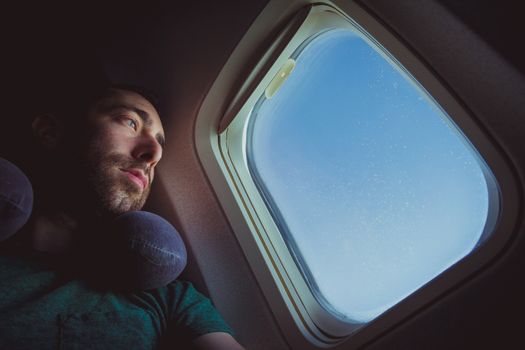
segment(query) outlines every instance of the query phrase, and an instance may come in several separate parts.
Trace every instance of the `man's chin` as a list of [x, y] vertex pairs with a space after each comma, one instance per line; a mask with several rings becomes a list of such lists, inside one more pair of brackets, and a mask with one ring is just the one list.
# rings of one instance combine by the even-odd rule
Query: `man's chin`
[[116, 167], [112, 167], [111, 170], [104, 171], [100, 171], [97, 175], [93, 177], [94, 203], [95, 209], [99, 214], [107, 217], [111, 217], [119, 215], [129, 211], [140, 210], [143, 206], [149, 194], [149, 186], [144, 189], [134, 182], [129, 180], [126, 176], [122, 176], [121, 171]]
[[134, 192], [132, 193], [125, 191], [119, 190], [121, 191], [116, 191], [106, 192], [106, 196], [99, 201], [100, 206], [97, 211], [104, 216], [114, 217], [129, 211], [133, 211], [142, 209], [145, 201], [141, 193]]

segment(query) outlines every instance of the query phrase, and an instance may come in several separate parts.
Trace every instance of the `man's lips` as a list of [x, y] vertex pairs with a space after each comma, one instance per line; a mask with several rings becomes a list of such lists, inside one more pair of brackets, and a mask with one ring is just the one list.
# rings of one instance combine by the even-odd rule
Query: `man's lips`
[[144, 175], [142, 171], [137, 169], [119, 169], [122, 171], [133, 181], [143, 188], [144, 190], [148, 185], [148, 178]]

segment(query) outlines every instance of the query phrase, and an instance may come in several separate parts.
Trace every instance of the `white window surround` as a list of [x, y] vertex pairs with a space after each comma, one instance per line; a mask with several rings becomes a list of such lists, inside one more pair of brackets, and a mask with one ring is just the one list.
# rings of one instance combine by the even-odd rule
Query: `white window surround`
[[[301, 336], [307, 339], [311, 348], [337, 345], [350, 336], [351, 340], [346, 343], [357, 347], [371, 337], [433, 300], [477, 270], [500, 252], [508, 238], [503, 227], [512, 225], [515, 213], [502, 211], [499, 222], [493, 235], [473, 253], [424, 287], [361, 329], [362, 325], [345, 323], [324, 310], [310, 292], [253, 182], [248, 171], [244, 144], [246, 140], [246, 121], [255, 103], [278, 70], [304, 40], [323, 29], [335, 27], [364, 27], [381, 45], [387, 48], [425, 88], [464, 132], [493, 170], [500, 186], [501, 199], [509, 203], [518, 200], [512, 195], [513, 182], [508, 168], [482, 131], [456, 100], [415, 56], [379, 24], [355, 4], [340, 3], [342, 12], [351, 13], [352, 19], [346, 18], [331, 4], [315, 6], [283, 50], [276, 54], [276, 60], [253, 93], [248, 95], [250, 84], [235, 88], [240, 91], [226, 110], [226, 114], [242, 106], [225, 131], [220, 134], [216, 131], [216, 126], [223, 115], [216, 112], [224, 109], [224, 100], [233, 84], [237, 68], [246, 64], [234, 52], [204, 101], [197, 122], [196, 133], [199, 156], [243, 250], [273, 311], [277, 315], [284, 333], [289, 335], [291, 343], [302, 342]], [[250, 35], [254, 35], [255, 28], [240, 43], [237, 51], [250, 46]], [[287, 12], [293, 13], [304, 4], [297, 2], [288, 5]], [[273, 6], [280, 6], [271, 1], [261, 16], [269, 16]], [[491, 218], [493, 227], [498, 214], [492, 210]], [[255, 70], [264, 71], [264, 64], [256, 65]], [[246, 79], [254, 81], [258, 74], [252, 74]], [[493, 190], [491, 196], [498, 196], [498, 190]]]

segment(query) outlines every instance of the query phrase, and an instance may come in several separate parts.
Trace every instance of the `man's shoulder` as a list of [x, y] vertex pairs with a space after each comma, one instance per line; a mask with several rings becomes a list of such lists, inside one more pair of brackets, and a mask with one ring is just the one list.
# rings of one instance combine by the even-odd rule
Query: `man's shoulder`
[[138, 291], [131, 294], [130, 298], [132, 299], [136, 298], [145, 300], [150, 303], [153, 302], [162, 304], [165, 309], [175, 312], [175, 308], [179, 307], [186, 303], [191, 303], [198, 300], [209, 300], [208, 298], [198, 291], [194, 286], [192, 282], [184, 280], [179, 280], [177, 279], [164, 286], [153, 289], [142, 291]]

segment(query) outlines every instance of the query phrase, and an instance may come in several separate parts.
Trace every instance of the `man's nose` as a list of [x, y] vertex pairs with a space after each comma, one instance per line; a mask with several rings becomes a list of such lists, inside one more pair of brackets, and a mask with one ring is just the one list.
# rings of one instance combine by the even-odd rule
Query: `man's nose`
[[140, 140], [134, 149], [132, 156], [135, 158], [147, 163], [151, 166], [156, 164], [161, 159], [162, 155], [162, 147], [157, 140], [153, 136], [149, 135], [144, 135]]

